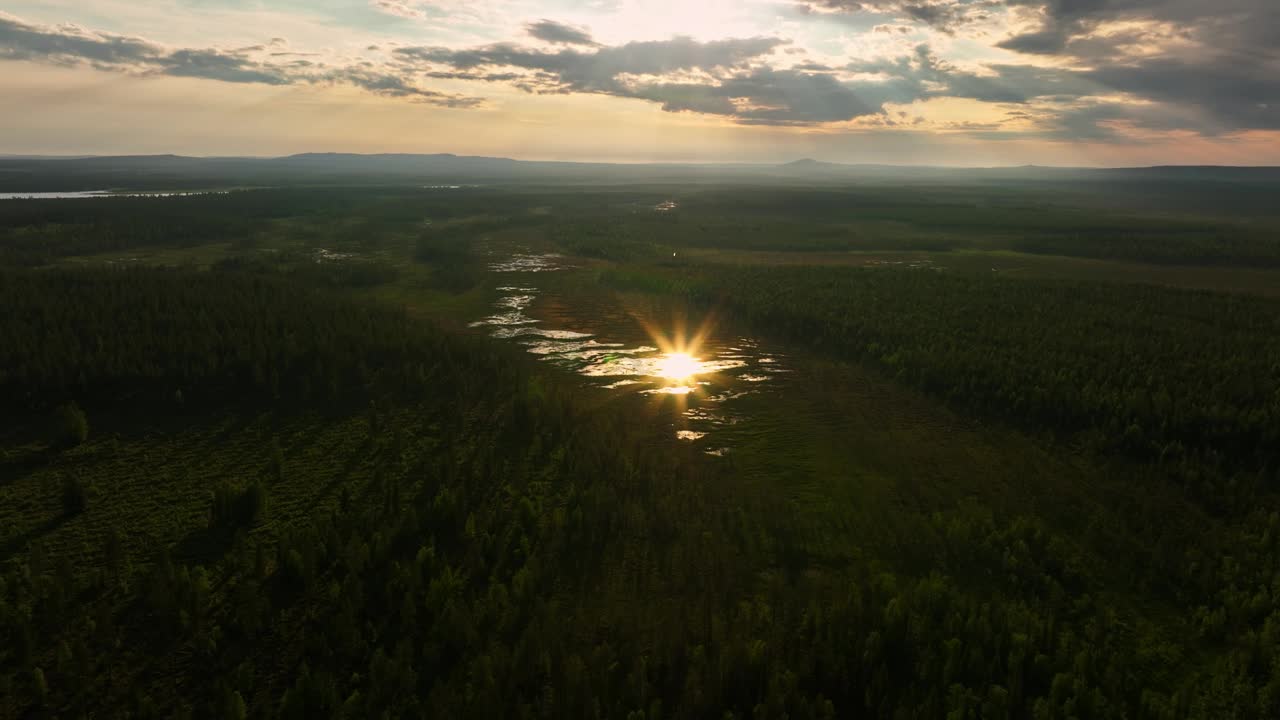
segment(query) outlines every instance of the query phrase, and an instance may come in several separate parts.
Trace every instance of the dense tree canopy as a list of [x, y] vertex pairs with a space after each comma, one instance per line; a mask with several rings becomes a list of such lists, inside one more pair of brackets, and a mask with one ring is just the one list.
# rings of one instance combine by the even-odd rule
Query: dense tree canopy
[[7, 273], [0, 277], [0, 300], [9, 310], [9, 318], [0, 328], [0, 392], [11, 402], [34, 407], [75, 398], [89, 402], [138, 397], [145, 402], [167, 401], [180, 391], [187, 400], [229, 393], [270, 397], [335, 399], [362, 394], [369, 385], [403, 386], [416, 381], [434, 341], [424, 337], [402, 313], [341, 302], [312, 289], [268, 277], [223, 273], [108, 269], [58, 273]]
[[[139, 198], [0, 205], [0, 516], [0, 717], [235, 717], [968, 718], [1205, 720], [1280, 717], [1280, 518], [1274, 483], [1280, 434], [1280, 305], [1262, 297], [930, 270], [713, 266], [668, 259], [672, 248], [770, 249], [793, 238], [804, 250], [861, 249], [884, 241], [871, 231], [915, 215], [907, 243], [935, 242], [922, 228], [969, 226], [954, 246], [966, 245], [997, 219], [962, 196], [927, 203], [871, 192], [689, 192], [675, 212], [654, 214], [666, 192], [459, 191], [312, 189], [167, 199]], [[390, 283], [463, 299], [478, 292], [488, 249], [504, 233], [584, 256], [578, 281], [649, 291], [723, 309], [751, 330], [837, 364], [855, 362], [995, 426], [1015, 426], [1080, 468], [1089, 492], [1130, 504], [1095, 517], [1066, 519], [1043, 508], [1059, 499], [1035, 463], [1009, 463], [1031, 496], [1025, 505], [989, 503], [980, 495], [928, 506], [912, 493], [926, 478], [892, 476], [901, 491], [882, 498], [832, 494], [819, 516], [807, 516], [793, 486], [750, 476], [733, 454], [716, 458], [672, 440], [669, 427], [510, 348], [439, 327], [367, 296]], [[182, 249], [227, 244], [199, 269], [29, 267], [118, 248]], [[1061, 212], [1024, 225], [1036, 242], [1141, 225]], [[1159, 251], [1177, 254], [1207, 238], [1205, 226], [1170, 219], [1128, 255], [1149, 253], [1154, 233], [1191, 243]], [[360, 256], [347, 266], [316, 260], [319, 248]], [[857, 532], [859, 522], [892, 524], [892, 533]], [[775, 213], [810, 214], [783, 229]]]
[[953, 403], [1026, 426], [1078, 433], [1092, 445], [1174, 464], [1193, 454], [1196, 462], [1223, 469], [1275, 472], [1280, 444], [1280, 303], [1263, 298], [1135, 285], [1035, 281], [940, 272], [796, 267], [753, 268], [724, 272], [671, 272], [655, 277], [623, 271], [606, 276], [617, 285], [683, 292], [705, 303], [722, 303], [750, 322], [804, 344], [877, 365], [895, 377]]

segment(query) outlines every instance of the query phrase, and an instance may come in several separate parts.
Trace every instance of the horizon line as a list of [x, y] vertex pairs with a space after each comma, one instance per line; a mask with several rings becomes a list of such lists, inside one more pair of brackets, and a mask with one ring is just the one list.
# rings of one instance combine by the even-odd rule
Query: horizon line
[[205, 160], [277, 161], [312, 156], [339, 156], [363, 158], [385, 158], [390, 157], [413, 158], [447, 157], [465, 160], [494, 160], [521, 163], [639, 167], [703, 167], [780, 168], [802, 164], [854, 168], [862, 167], [953, 170], [1002, 170], [1025, 169], [1066, 170], [1139, 170], [1174, 169], [1280, 169], [1280, 165], [1182, 164], [1175, 163], [1147, 165], [1045, 165], [1033, 163], [1002, 165], [970, 165], [829, 161], [806, 157], [786, 161], [680, 160], [664, 160], [658, 161], [534, 159], [492, 155], [466, 155], [449, 152], [378, 152], [370, 153], [339, 151], [306, 151], [281, 155], [192, 155], [177, 153], [122, 153], [86, 154], [0, 153], [0, 160], [57, 161], [168, 158], [199, 161]]

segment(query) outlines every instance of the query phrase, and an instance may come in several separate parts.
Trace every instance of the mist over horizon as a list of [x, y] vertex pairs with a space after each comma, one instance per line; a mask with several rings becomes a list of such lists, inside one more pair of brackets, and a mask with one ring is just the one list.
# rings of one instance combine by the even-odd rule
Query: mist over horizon
[[691, 159], [616, 161], [597, 159], [564, 160], [554, 158], [466, 155], [444, 151], [428, 152], [351, 153], [335, 151], [305, 151], [283, 155], [189, 155], [177, 153], [120, 154], [100, 153], [53, 155], [14, 153], [0, 153], [0, 160], [53, 160], [161, 159], [274, 161], [307, 158], [325, 159], [356, 158], [372, 160], [385, 159], [413, 159], [428, 162], [434, 159], [498, 161], [571, 165], [664, 166], [745, 167], [771, 167], [801, 169], [827, 167], [845, 168], [884, 167], [955, 170], [1048, 169], [1081, 170], [1183, 168], [1272, 168], [1280, 165], [1249, 163], [1234, 165], [1196, 164], [1119, 165], [1040, 165], [1033, 163], [1002, 165], [956, 165], [917, 163], [881, 163], [820, 160], [809, 156], [774, 162], [722, 161]]

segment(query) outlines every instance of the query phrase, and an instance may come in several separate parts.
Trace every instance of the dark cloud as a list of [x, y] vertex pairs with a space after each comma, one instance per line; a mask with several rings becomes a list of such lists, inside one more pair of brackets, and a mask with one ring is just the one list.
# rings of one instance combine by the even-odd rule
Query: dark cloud
[[1098, 88], [1098, 81], [1068, 71], [1026, 66], [992, 66], [983, 74], [961, 70], [939, 59], [926, 44], [918, 46], [912, 54], [897, 58], [855, 62], [839, 69], [807, 61], [789, 68], [770, 67], [768, 56], [784, 42], [774, 38], [751, 38], [702, 43], [684, 37], [667, 41], [630, 43], [622, 46], [548, 51], [507, 43], [460, 49], [432, 47], [400, 48], [394, 53], [407, 70], [433, 77], [504, 82], [532, 93], [592, 93], [654, 101], [670, 112], [694, 112], [728, 117], [745, 124], [806, 125], [845, 121], [884, 113], [885, 104], [904, 104], [941, 97], [955, 97], [994, 103], [1022, 104], [1053, 96], [1084, 97]]
[[1102, 58], [1124, 54], [1123, 47], [1155, 36], [1132, 30], [1117, 32], [1107, 24], [1120, 21], [1163, 23], [1180, 29], [1183, 37], [1197, 38], [1205, 45], [1235, 52], [1255, 52], [1275, 58], [1280, 37], [1280, 4], [1272, 0], [1071, 0], [1003, 0], [1010, 9], [1031, 11], [1039, 20], [1039, 28], [1003, 40], [998, 46], [1021, 52]]
[[72, 26], [45, 28], [25, 23], [11, 16], [0, 15], [0, 58], [45, 61], [61, 64], [87, 63], [101, 69], [129, 69], [141, 72], [186, 77], [197, 77], [237, 83], [286, 84], [290, 81], [276, 68], [250, 60], [249, 54], [254, 48], [226, 52], [210, 49], [186, 49], [170, 50], [142, 39], [106, 33], [95, 33]]
[[472, 108], [483, 104], [483, 100], [479, 98], [451, 95], [418, 87], [408, 82], [402, 76], [379, 71], [370, 67], [355, 67], [330, 72], [325, 78], [331, 82], [348, 84], [385, 97], [402, 98], [434, 105], [455, 108]]
[[861, 15], [891, 16], [901, 20], [922, 23], [946, 32], [952, 32], [959, 27], [986, 18], [986, 9], [1000, 4], [1002, 0], [798, 0], [797, 5], [801, 12], [812, 15], [825, 15], [839, 19]]
[[968, 99], [994, 103], [1021, 104], [1056, 96], [1075, 98], [1090, 95], [1099, 87], [1096, 83], [1073, 72], [1050, 68], [1012, 65], [990, 65], [985, 75], [959, 69], [939, 59], [927, 45], [919, 45], [912, 54], [894, 59], [854, 62], [845, 67], [849, 72], [882, 76], [884, 80], [877, 83], [861, 83], [857, 85], [866, 94], [879, 93], [881, 102], [908, 103], [917, 100], [945, 97]]
[[908, 34], [916, 30], [912, 26], [904, 25], [898, 25], [880, 24], [873, 27], [873, 32], [890, 34], [895, 33], [904, 34]]
[[1195, 110], [1202, 119], [1200, 125], [1190, 126], [1207, 133], [1219, 133], [1245, 129], [1280, 130], [1280, 63], [1243, 65], [1223, 60], [1194, 63], [1173, 59], [1154, 59], [1129, 65], [1103, 66], [1081, 74], [1099, 85], [1169, 106]]
[[[1171, 115], [1179, 120], [1177, 127], [1210, 134], [1252, 129], [1280, 129], [1280, 2], [1271, 0], [1008, 0], [1009, 6], [1036, 13], [1040, 27], [998, 42], [999, 47], [1024, 54], [1055, 57], [1082, 69], [1075, 76], [1095, 87], [1099, 95], [1120, 93], [1162, 108], [1163, 116], [1134, 104], [1117, 104], [1110, 112], [1123, 116], [1111, 119], [1129, 121], [1146, 128], [1165, 129], [1168, 124], [1161, 119]], [[1104, 111], [1092, 106], [1088, 112], [1076, 113], [1068, 130], [1082, 130], [1082, 123]]]
[[[1280, 128], [1280, 31], [1280, 0], [798, 0], [803, 11], [838, 18], [852, 18], [862, 14], [888, 16], [950, 32], [999, 11], [1034, 23], [1031, 28], [997, 42], [997, 47], [1026, 55], [1057, 60], [1078, 72], [1051, 72], [1006, 65], [980, 76], [948, 70], [940, 78], [925, 65], [897, 73], [889, 88], [900, 95], [910, 91], [921, 96], [937, 96], [936, 86], [913, 85], [913, 79], [946, 84], [945, 94], [987, 101], [1019, 102], [1059, 95], [1068, 98], [1112, 96], [1112, 100], [1074, 112], [1065, 128], [1092, 137], [1106, 128], [1084, 133], [1084, 125], [1092, 119], [1099, 123], [1133, 122], [1145, 128], [1163, 129], [1167, 124], [1149, 110], [1156, 106], [1178, 118], [1182, 128], [1207, 133]], [[892, 32], [894, 26], [881, 24], [876, 31]], [[1114, 100], [1117, 94], [1127, 97], [1127, 103]]]
[[236, 83], [249, 83], [279, 85], [289, 84], [294, 81], [281, 68], [251, 61], [242, 54], [223, 53], [216, 50], [198, 50], [180, 49], [156, 58], [153, 62], [158, 72], [169, 76], [200, 78]]
[[546, 51], [510, 43], [501, 43], [469, 49], [454, 49], [439, 47], [407, 47], [394, 50], [396, 58], [413, 65], [441, 65], [460, 70], [483, 68], [515, 68], [550, 73], [566, 89], [583, 92], [613, 92], [621, 87], [619, 77], [623, 75], [660, 75], [683, 71], [708, 71], [735, 67], [769, 53], [785, 42], [775, 38], [734, 39], [702, 43], [688, 38], [676, 38], [666, 41], [634, 42], [619, 46], [589, 50], [569, 49]]
[[[752, 38], [702, 42], [682, 37], [665, 41], [639, 42], [590, 50], [569, 49], [545, 51], [507, 43], [464, 49], [426, 47], [397, 49], [396, 54], [405, 64], [424, 70], [429, 75], [505, 81], [527, 91], [541, 93], [597, 93], [657, 102], [669, 112], [692, 112], [730, 117], [745, 124], [802, 125], [841, 121], [881, 112], [878, 92], [864, 99], [856, 89], [837, 80], [828, 67], [808, 62], [788, 70], [768, 67], [767, 56], [785, 44], [778, 38]], [[519, 80], [511, 81], [512, 70], [522, 71]]]
[[63, 26], [53, 31], [26, 24], [11, 16], [0, 12], [0, 58], [27, 60], [50, 60], [63, 63], [84, 62], [107, 65], [141, 63], [153, 61], [164, 53], [160, 47], [136, 38], [109, 34], [92, 34], [70, 26]]
[[[861, 61], [848, 65], [848, 71], [882, 76], [882, 82], [850, 86], [868, 101], [903, 104], [929, 98], [959, 98], [1027, 107], [1025, 111], [1011, 111], [1006, 117], [1033, 120], [1040, 129], [1029, 133], [1057, 140], [1134, 141], [1134, 130], [1165, 131], [1190, 129], [1211, 134], [1243, 129], [1280, 129], [1275, 103], [1247, 101], [1241, 98], [1280, 97], [1280, 75], [1263, 67], [1248, 72], [1168, 60], [1153, 60], [1126, 65], [1086, 70], [1007, 64], [987, 65], [983, 74], [961, 70], [940, 60], [923, 44], [911, 55], [889, 60]], [[1117, 95], [1141, 97], [1141, 102], [1116, 99]]]
[[[994, 66], [985, 74], [963, 71], [939, 59], [926, 44], [919, 46], [912, 54], [898, 58], [854, 62], [839, 70], [812, 62], [781, 69], [768, 66], [767, 56], [782, 44], [775, 38], [755, 38], [702, 43], [684, 37], [668, 41], [636, 43], [587, 51], [573, 49], [546, 51], [505, 43], [467, 49], [403, 48], [396, 51], [397, 58], [431, 76], [507, 82], [532, 93], [597, 93], [659, 102], [664, 110], [725, 116], [747, 124], [803, 125], [839, 122], [882, 113], [886, 103], [904, 104], [940, 97], [956, 97], [995, 103], [1021, 104], [1049, 96], [1084, 97], [1098, 87], [1094, 80], [1062, 70], [1017, 66]], [[839, 79], [850, 74], [862, 77], [858, 80]]]
[[1029, 115], [1040, 128], [1037, 134], [1048, 139], [1071, 142], [1082, 141], [1139, 143], [1144, 141], [1142, 134], [1131, 131], [1170, 131], [1183, 129], [1198, 121], [1193, 112], [1173, 106], [1155, 103], [1140, 105], [1121, 103], [1100, 99], [1084, 99], [1071, 102], [1050, 112]]
[[544, 19], [538, 22], [526, 25], [526, 30], [530, 36], [548, 43], [567, 45], [594, 46], [599, 45], [586, 30]]
[[998, 43], [998, 47], [1022, 53], [1049, 55], [1060, 53], [1064, 48], [1068, 40], [1068, 36], [1063, 28], [1052, 26], [1043, 29], [1014, 36]]
[[666, 111], [689, 111], [732, 117], [745, 124], [798, 125], [843, 121], [880, 113], [879, 105], [864, 99], [855, 91], [828, 75], [789, 70], [761, 68], [727, 77], [715, 85], [660, 83], [635, 87], [633, 97], [661, 102]]
[[[383, 96], [406, 98], [448, 107], [471, 107], [481, 103], [479, 99], [451, 95], [416, 87], [403, 78], [361, 66], [345, 68], [325, 68], [309, 61], [264, 62], [253, 58], [254, 53], [267, 49], [256, 46], [234, 50], [169, 48], [138, 38], [86, 30], [72, 26], [44, 27], [30, 24], [0, 11], [0, 59], [37, 61], [65, 65], [88, 65], [101, 70], [204, 79], [232, 83], [278, 85], [327, 83], [346, 83]], [[283, 39], [272, 39], [272, 46], [284, 45]]]

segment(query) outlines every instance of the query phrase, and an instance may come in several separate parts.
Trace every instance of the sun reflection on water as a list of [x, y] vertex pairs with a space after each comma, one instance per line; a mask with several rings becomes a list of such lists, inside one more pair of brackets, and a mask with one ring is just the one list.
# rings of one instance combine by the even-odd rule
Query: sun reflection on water
[[[670, 423], [675, 437], [711, 455], [724, 455], [730, 450], [717, 444], [704, 447], [710, 432], [717, 436], [746, 417], [735, 404], [740, 398], [761, 392], [764, 385], [785, 371], [774, 357], [763, 354], [754, 339], [739, 338], [726, 342], [713, 340], [715, 313], [705, 314], [696, 325], [688, 323], [686, 316], [678, 312], [664, 322], [657, 322], [644, 306], [590, 317], [595, 322], [585, 324], [559, 304], [549, 304], [550, 322], [531, 313], [541, 294], [537, 288], [524, 285], [504, 285], [497, 290], [504, 294], [494, 302], [492, 315], [472, 323], [473, 327], [489, 326], [489, 335], [519, 343], [531, 353], [599, 382], [599, 387], [618, 392], [619, 396], [647, 396], [653, 399], [644, 405], [654, 417]], [[529, 272], [561, 269], [551, 256], [536, 256], [545, 266], [532, 262], [531, 256], [519, 256], [517, 267], [492, 269]], [[637, 335], [637, 326], [645, 332]]]
[[684, 385], [675, 385], [644, 391], [644, 394], [653, 395], [671, 395], [680, 396], [689, 395], [695, 392], [695, 387]]
[[703, 362], [685, 352], [667, 352], [657, 361], [655, 375], [671, 380], [688, 380], [703, 371]]

